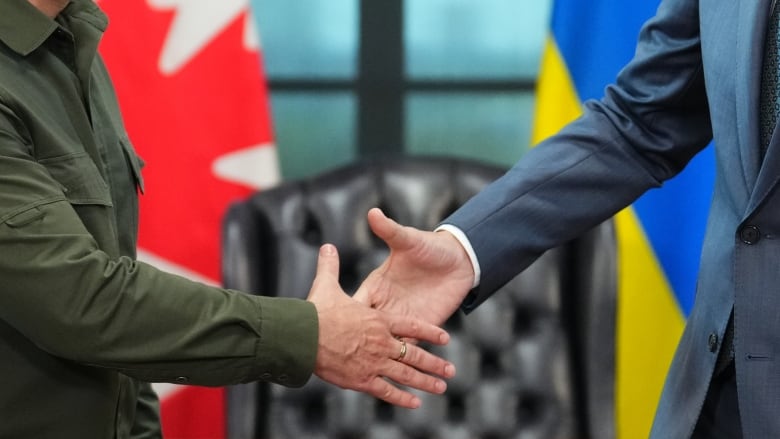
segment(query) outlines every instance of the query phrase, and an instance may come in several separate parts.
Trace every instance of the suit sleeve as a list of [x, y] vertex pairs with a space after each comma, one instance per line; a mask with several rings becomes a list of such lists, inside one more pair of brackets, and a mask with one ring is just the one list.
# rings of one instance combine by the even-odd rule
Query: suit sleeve
[[562, 244], [610, 217], [632, 202], [648, 189], [659, 186], [682, 170], [692, 157], [706, 146], [712, 137], [702, 66], [699, 33], [698, 2], [694, 0], [664, 0], [655, 17], [646, 23], [641, 31], [634, 59], [621, 71], [615, 83], [607, 88], [602, 100], [585, 102], [583, 115], [560, 132], [530, 151], [506, 174], [472, 199], [444, 222], [460, 228], [467, 236], [477, 256], [482, 271], [481, 284], [471, 292], [462, 308], [469, 312], [530, 264], [545, 251]]

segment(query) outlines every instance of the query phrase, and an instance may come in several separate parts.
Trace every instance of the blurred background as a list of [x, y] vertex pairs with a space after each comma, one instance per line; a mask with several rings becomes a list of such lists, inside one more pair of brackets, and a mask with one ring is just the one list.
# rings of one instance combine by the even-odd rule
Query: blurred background
[[[509, 167], [533, 145], [579, 115], [582, 101], [598, 97], [632, 56], [641, 24], [652, 16], [660, 0], [258, 0], [100, 0], [111, 21], [100, 50], [114, 79], [129, 138], [146, 163], [143, 172], [146, 190], [141, 199], [139, 257], [165, 269], [208, 283], [219, 285], [220, 222], [228, 204], [285, 181], [303, 178], [364, 159], [421, 154], [466, 157]], [[698, 259], [712, 183], [712, 154], [709, 149], [695, 159], [683, 174], [648, 194], [616, 217], [620, 260], [616, 413], [618, 437], [630, 439], [647, 436], [666, 370], [693, 300]], [[162, 401], [166, 438], [224, 438], [223, 390], [157, 385]]]
[[441, 0], [405, 1], [313, 0], [295, 1], [265, 0], [252, 3], [260, 32], [265, 70], [270, 89], [273, 126], [284, 178], [300, 177], [360, 158], [394, 154], [439, 154], [472, 157], [508, 166], [514, 163], [529, 146], [537, 76], [552, 7], [551, 0]]

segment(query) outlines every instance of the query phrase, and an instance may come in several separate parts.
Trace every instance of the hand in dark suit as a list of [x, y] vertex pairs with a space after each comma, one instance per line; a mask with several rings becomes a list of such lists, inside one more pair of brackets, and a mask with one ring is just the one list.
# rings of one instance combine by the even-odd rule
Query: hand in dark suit
[[439, 326], [457, 310], [472, 287], [474, 279], [474, 270], [466, 252], [456, 238], [446, 231], [434, 232], [421, 231], [412, 227], [403, 226], [388, 218], [378, 208], [369, 211], [368, 219], [371, 230], [390, 247], [390, 256], [368, 276], [355, 295], [356, 299], [375, 308], [420, 319]]

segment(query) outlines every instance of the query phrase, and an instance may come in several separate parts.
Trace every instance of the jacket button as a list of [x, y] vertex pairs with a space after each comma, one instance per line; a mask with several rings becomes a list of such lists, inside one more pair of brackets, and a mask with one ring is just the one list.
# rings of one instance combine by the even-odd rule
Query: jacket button
[[271, 379], [273, 375], [270, 373], [266, 372], [261, 375], [261, 379], [267, 381]]
[[718, 345], [718, 335], [713, 332], [709, 334], [708, 342], [709, 350], [714, 353], [717, 349]]
[[179, 376], [174, 379], [175, 383], [180, 384], [186, 384], [188, 381], [189, 383], [189, 378], [185, 376]]
[[748, 245], [752, 245], [758, 243], [761, 239], [761, 234], [760, 229], [756, 226], [749, 225], [741, 228], [739, 235], [742, 242]]

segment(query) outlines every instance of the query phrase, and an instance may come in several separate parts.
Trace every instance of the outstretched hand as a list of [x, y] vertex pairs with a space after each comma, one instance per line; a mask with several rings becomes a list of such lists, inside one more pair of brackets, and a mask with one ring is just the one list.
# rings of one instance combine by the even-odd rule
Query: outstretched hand
[[375, 208], [368, 211], [368, 222], [373, 232], [389, 246], [390, 253], [387, 259], [367, 277], [354, 296], [355, 299], [376, 309], [420, 319], [435, 325], [441, 325], [456, 311], [472, 287], [474, 276], [473, 268], [466, 252], [454, 236], [447, 232], [428, 232], [401, 225], [386, 217], [380, 209]]
[[440, 328], [407, 316], [395, 315], [366, 307], [345, 294], [338, 282], [339, 261], [335, 246], [325, 244], [320, 250], [317, 272], [308, 299], [316, 306], [319, 322], [319, 338], [315, 374], [323, 380], [344, 388], [365, 392], [392, 404], [408, 408], [418, 408], [421, 400], [413, 394], [398, 387], [395, 383], [432, 393], [443, 393], [446, 389], [446, 382], [439, 377], [448, 378], [454, 376], [455, 370], [452, 364], [414, 345], [401, 341], [400, 337], [423, 340], [440, 345], [449, 342], [449, 335]]

